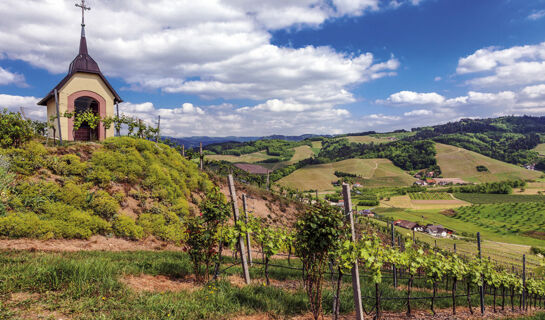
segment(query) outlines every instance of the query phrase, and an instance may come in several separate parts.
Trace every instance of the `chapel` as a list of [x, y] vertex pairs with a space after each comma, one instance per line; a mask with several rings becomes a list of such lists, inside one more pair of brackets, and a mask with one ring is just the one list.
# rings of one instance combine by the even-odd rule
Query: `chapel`
[[74, 117], [70, 118], [63, 117], [66, 111], [77, 114], [89, 110], [102, 118], [114, 116], [114, 106], [123, 101], [102, 73], [96, 61], [89, 55], [86, 39], [84, 13], [91, 8], [85, 6], [85, 0], [81, 4], [75, 5], [82, 8], [81, 35], [78, 54], [69, 65], [68, 73], [37, 105], [47, 106], [47, 122], [60, 113], [60, 131], [58, 120], [51, 121], [55, 128], [51, 129], [50, 136], [55, 135], [55, 139], [61, 139], [67, 141], [86, 141], [95, 139], [102, 140], [114, 136], [115, 131], [113, 127], [106, 130], [101, 122], [96, 129], [91, 129], [86, 123], [74, 131]]

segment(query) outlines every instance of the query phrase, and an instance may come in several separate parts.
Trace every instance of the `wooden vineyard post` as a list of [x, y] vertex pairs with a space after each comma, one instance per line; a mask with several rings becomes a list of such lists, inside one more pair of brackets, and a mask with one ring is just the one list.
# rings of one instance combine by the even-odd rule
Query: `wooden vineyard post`
[[[235, 224], [239, 219], [239, 210], [237, 200], [236, 192], [233, 177], [231, 174], [228, 177], [230, 195], [232, 204]], [[250, 284], [250, 277], [247, 262], [245, 250], [244, 242], [241, 236], [239, 236], [238, 243], [239, 250], [241, 258], [242, 266], [244, 277], [246, 284]]]
[[[356, 320], [363, 320], [363, 312], [359, 273], [358, 261], [356, 261], [352, 267], [351, 274], [352, 272], [352, 281], [354, 300], [356, 315]], [[351, 196], [348, 184], [343, 184], [343, 196], [344, 200], [345, 212], [348, 216], [350, 224], [352, 241], [355, 243], [356, 241], [356, 237], [354, 225], [354, 220], [351, 201]]]
[[[116, 107], [117, 121], [120, 121], [119, 114], [119, 104], [120, 103], [116, 102]], [[119, 136], [121, 135], [120, 131], [119, 126], [116, 126], [116, 136], [120, 137]]]
[[522, 309], [523, 311], [526, 310], [526, 267], [526, 256], [527, 255], [523, 254], [522, 267], [523, 267], [522, 272]]
[[59, 136], [59, 142], [62, 146], [63, 141], [62, 140], [62, 134], [60, 118], [59, 102], [58, 91], [56, 88], [54, 91], [55, 99], [56, 111], [57, 117], [57, 121]]
[[[397, 269], [395, 264], [392, 264], [392, 270], [393, 278], [394, 288], [397, 288]], [[391, 230], [391, 234], [392, 248], [395, 248], [395, 241], [394, 226], [394, 222], [392, 219]]]
[[161, 117], [159, 114], [158, 116], [157, 129], [156, 142], [159, 142], [160, 134], [160, 127]]
[[[483, 315], [485, 311], [484, 302], [484, 288], [483, 285], [479, 286], [480, 298], [481, 315], [482, 313]], [[482, 258], [481, 245], [481, 241], [480, 232], [477, 232], [477, 238], [478, 252], [479, 260], [483, 259]]]
[[182, 156], [185, 157], [185, 145], [182, 145]]
[[271, 171], [267, 170], [267, 174], [266, 181], [267, 190], [270, 190], [270, 172]]
[[[248, 259], [249, 265], [252, 266], [253, 264], [252, 256], [251, 241], [250, 234], [248, 231], [246, 234], [246, 240]], [[247, 198], [246, 193], [242, 195], [243, 206], [243, 210], [245, 217], [245, 223], [248, 223], [247, 203]]]
[[204, 159], [203, 154], [202, 143], [200, 143], [200, 153], [199, 151], [200, 159], [200, 169], [202, 172], [203, 168], [203, 157]]

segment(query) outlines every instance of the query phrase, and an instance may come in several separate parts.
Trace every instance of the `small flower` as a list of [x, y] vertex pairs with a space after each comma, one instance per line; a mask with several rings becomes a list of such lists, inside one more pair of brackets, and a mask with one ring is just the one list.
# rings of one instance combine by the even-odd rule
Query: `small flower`
[[104, 297], [102, 297], [102, 300], [106, 300], [106, 298]]

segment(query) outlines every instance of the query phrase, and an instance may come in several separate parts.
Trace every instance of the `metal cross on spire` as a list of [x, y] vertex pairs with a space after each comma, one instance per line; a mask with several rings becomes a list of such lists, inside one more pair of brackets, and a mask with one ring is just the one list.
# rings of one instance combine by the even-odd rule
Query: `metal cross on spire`
[[84, 3], [86, 2], [85, 0], [81, 0], [81, 4], [75, 4], [75, 6], [81, 8], [82, 12], [82, 27], [85, 27], [85, 22], [84, 17], [86, 9], [87, 10], [91, 10], [91, 8]]

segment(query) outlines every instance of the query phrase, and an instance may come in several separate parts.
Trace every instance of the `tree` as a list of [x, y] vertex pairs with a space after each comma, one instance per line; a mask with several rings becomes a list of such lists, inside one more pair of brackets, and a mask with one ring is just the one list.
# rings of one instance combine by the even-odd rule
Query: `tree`
[[19, 147], [26, 142], [32, 139], [34, 135], [34, 130], [31, 124], [31, 121], [23, 119], [22, 115], [19, 113], [9, 112], [5, 108], [0, 114], [0, 147], [4, 148], [13, 147]]

